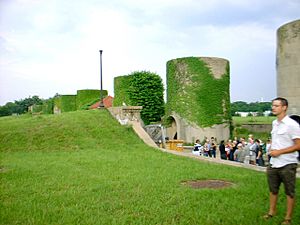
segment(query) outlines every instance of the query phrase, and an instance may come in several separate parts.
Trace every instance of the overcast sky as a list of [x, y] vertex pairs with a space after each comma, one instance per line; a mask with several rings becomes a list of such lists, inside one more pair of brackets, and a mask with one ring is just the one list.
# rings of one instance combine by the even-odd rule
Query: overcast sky
[[287, 23], [300, 18], [300, 0], [144, 0], [4, 0], [0, 0], [0, 106], [9, 101], [19, 100], [35, 95], [45, 99], [52, 97], [57, 93], [62, 94], [75, 94], [78, 89], [100, 89], [100, 57], [99, 50], [103, 49], [103, 86], [113, 97], [113, 78], [117, 76], [126, 75], [138, 70], [145, 70], [157, 73], [161, 76], [165, 85], [166, 75], [166, 62], [172, 59], [192, 56], [199, 57], [203, 56], [224, 58], [230, 61], [231, 102], [240, 100], [248, 102], [269, 101], [276, 96], [276, 70], [275, 66], [276, 50], [276, 32], [279, 27]]

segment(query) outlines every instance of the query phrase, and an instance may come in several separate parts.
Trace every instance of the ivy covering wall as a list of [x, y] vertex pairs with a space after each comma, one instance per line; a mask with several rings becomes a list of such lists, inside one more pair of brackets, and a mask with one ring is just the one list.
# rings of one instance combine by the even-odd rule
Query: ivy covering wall
[[[86, 90], [78, 90], [77, 92], [76, 105], [77, 109], [82, 109], [80, 108], [87, 106], [85, 105], [96, 101], [97, 99], [99, 102], [100, 96], [100, 90], [88, 89], [84, 89]], [[107, 90], [102, 90], [102, 96], [103, 98], [107, 97], [108, 93]]]
[[54, 103], [57, 108], [62, 112], [76, 111], [76, 95], [60, 95], [54, 99]]
[[229, 84], [230, 80], [229, 75], [229, 62], [226, 63], [226, 69], [221, 77], [222, 78], [215, 78], [212, 73], [208, 65], [200, 58], [191, 57], [186, 58], [182, 58], [171, 60], [167, 62], [167, 93], [166, 118], [174, 111], [182, 117], [187, 119], [187, 120], [195, 123], [201, 127], [210, 127], [216, 124], [228, 123], [231, 119], [230, 110], [230, 99]]
[[124, 102], [127, 106], [142, 106], [141, 117], [143, 121], [146, 125], [152, 122], [156, 122], [161, 120], [161, 118], [164, 114], [164, 104], [163, 93], [164, 89], [161, 77], [157, 74], [145, 71], [137, 71], [127, 76], [116, 77], [114, 80], [114, 106], [122, 106]]
[[54, 101], [51, 97], [51, 99], [49, 99], [43, 102], [43, 105], [42, 110], [43, 114], [53, 114], [53, 109]]
[[114, 97], [113, 106], [122, 106], [123, 104], [124, 103], [128, 105], [133, 105], [131, 100], [130, 99], [128, 87], [130, 86], [130, 81], [131, 77], [127, 75], [123, 76], [115, 77], [114, 80]]
[[32, 106], [32, 113], [38, 113], [42, 112], [43, 108], [43, 105], [36, 105], [36, 104]]

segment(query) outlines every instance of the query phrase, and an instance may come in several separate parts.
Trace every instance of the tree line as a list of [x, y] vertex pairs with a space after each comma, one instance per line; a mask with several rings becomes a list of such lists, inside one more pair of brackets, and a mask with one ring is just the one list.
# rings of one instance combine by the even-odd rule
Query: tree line
[[[52, 101], [56, 96], [60, 96], [57, 94], [52, 98], [50, 98], [46, 100], [39, 98], [39, 96], [35, 95], [34, 96], [12, 102], [7, 102], [4, 106], [0, 106], [0, 116], [9, 116], [15, 114], [23, 114], [28, 112], [28, 107], [32, 106], [33, 105], [41, 105], [46, 101]], [[271, 110], [271, 102], [255, 102], [249, 103], [242, 101], [238, 101], [231, 103], [231, 114], [232, 116], [236, 115], [236, 112], [254, 112], [263, 113], [263, 112]]]
[[236, 112], [256, 112], [259, 114], [263, 114], [263, 112], [267, 111], [271, 111], [271, 107], [272, 103], [270, 102], [255, 102], [249, 103], [242, 101], [238, 101], [231, 103], [231, 114], [232, 116], [236, 115]]
[[53, 100], [59, 94], [57, 94], [52, 98], [50, 98], [45, 100], [40, 98], [39, 96], [35, 95], [34, 96], [23, 99], [17, 100], [13, 102], [9, 102], [2, 106], [0, 106], [0, 117], [14, 115], [18, 115], [27, 113], [30, 106], [37, 105], [41, 105], [45, 103]]

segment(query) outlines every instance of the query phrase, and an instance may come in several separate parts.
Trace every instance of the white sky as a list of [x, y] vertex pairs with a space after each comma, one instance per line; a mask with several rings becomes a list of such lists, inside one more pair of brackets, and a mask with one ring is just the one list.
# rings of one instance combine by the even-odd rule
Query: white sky
[[275, 67], [276, 49], [276, 32], [279, 27], [289, 22], [300, 18], [300, 0], [145, 0], [4, 0], [0, 0], [0, 106], [9, 101], [19, 100], [35, 95], [45, 99], [52, 97], [57, 93], [62, 94], [75, 94], [78, 89], [100, 89], [100, 57], [99, 50], [103, 49], [103, 86], [113, 97], [113, 78], [117, 76], [126, 75], [138, 70], [146, 70], [160, 74], [165, 84], [166, 76], [166, 62], [172, 59], [193, 56], [197, 57], [204, 56], [224, 58], [230, 60], [231, 74], [231, 102], [241, 100], [246, 102], [269, 101], [276, 96], [276, 71]]

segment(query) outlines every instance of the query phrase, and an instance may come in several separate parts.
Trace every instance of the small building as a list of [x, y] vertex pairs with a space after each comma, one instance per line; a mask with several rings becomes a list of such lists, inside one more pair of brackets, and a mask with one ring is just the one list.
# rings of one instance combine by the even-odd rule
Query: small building
[[[108, 96], [104, 98], [103, 99], [103, 103], [105, 108], [109, 108], [112, 107], [113, 103], [113, 99], [114, 99], [113, 97], [109, 95], [110, 96]], [[97, 102], [89, 107], [89, 109], [95, 109], [99, 107], [100, 101]]]

